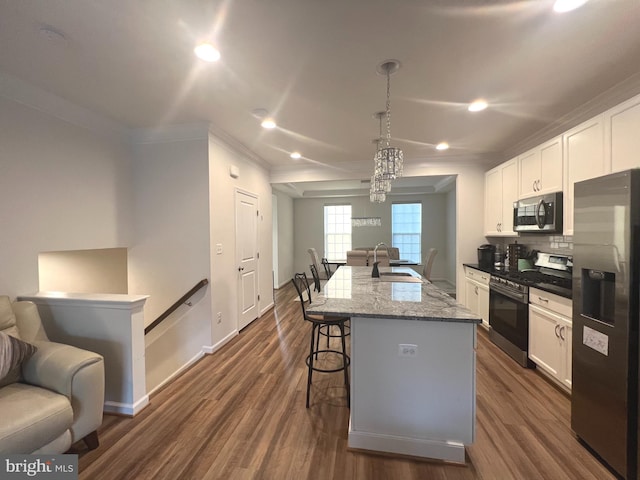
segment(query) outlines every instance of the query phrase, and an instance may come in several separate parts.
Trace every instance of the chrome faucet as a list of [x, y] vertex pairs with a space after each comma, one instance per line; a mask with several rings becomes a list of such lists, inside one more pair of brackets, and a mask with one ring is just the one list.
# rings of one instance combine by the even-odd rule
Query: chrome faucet
[[378, 268], [377, 254], [377, 250], [380, 246], [384, 245], [386, 248], [387, 246], [384, 242], [380, 242], [375, 246], [374, 251], [374, 259], [372, 273], [372, 277], [378, 278], [380, 276]]
[[374, 263], [378, 262], [377, 261], [377, 251], [378, 247], [382, 246], [383, 244], [386, 248], [388, 246], [383, 242], [381, 242], [377, 244], [374, 249]]

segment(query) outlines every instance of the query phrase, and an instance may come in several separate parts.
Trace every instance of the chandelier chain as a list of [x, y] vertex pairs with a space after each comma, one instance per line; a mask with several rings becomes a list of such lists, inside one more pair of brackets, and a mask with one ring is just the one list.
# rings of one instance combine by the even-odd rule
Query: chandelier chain
[[390, 70], [391, 69], [387, 68], [387, 80], [386, 103], [386, 125], [387, 129], [386, 142], [386, 147], [390, 147], [391, 132], [390, 134], [391, 123], [391, 119], [390, 96]]

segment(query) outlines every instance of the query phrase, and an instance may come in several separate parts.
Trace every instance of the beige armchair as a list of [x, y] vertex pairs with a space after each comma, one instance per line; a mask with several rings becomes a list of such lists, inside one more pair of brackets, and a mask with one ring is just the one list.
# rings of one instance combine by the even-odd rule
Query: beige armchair
[[3, 419], [0, 423], [0, 454], [45, 454], [64, 453], [76, 441], [84, 439], [89, 449], [98, 448], [97, 428], [102, 424], [104, 397], [104, 366], [102, 356], [82, 349], [49, 341], [41, 322], [37, 307], [31, 302], [11, 302], [7, 296], [0, 296], [0, 331], [37, 347], [37, 351], [16, 369], [0, 382], [0, 411]]

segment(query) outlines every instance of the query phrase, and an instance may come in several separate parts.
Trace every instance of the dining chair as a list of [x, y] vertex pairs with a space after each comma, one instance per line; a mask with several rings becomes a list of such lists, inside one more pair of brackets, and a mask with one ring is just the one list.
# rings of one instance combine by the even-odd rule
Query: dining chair
[[434, 260], [438, 250], [434, 248], [430, 248], [425, 258], [422, 276], [429, 281], [431, 280], [431, 272]]
[[[378, 249], [375, 255], [375, 258], [379, 266], [390, 266], [390, 258], [388, 253], [386, 249]], [[370, 250], [368, 258], [368, 264], [373, 266], [374, 258], [374, 252]]]
[[316, 269], [316, 273], [317, 271], [320, 276], [320, 269], [319, 264], [320, 266], [320, 261], [319, 256], [315, 248], [314, 249], [313, 247], [308, 249], [308, 252], [310, 256], [311, 262], [314, 266]]
[[[293, 284], [299, 297], [303, 319], [310, 322], [312, 326], [311, 330], [309, 355], [307, 356], [305, 361], [308, 368], [306, 400], [306, 408], [309, 408], [310, 398], [310, 391], [312, 382], [313, 372], [330, 373], [344, 371], [344, 384], [346, 389], [347, 399], [347, 406], [350, 407], [350, 389], [348, 368], [350, 364], [350, 358], [347, 354], [346, 350], [345, 329], [345, 323], [349, 317], [315, 315], [306, 313], [306, 305], [311, 303], [311, 296], [309, 283], [305, 272], [302, 273], [296, 273], [291, 281]], [[326, 326], [329, 328], [332, 326], [337, 326], [341, 333], [340, 337], [341, 341], [341, 351], [329, 348], [320, 349], [319, 335], [318, 333], [321, 328]], [[325, 368], [313, 362], [318, 359], [318, 354], [329, 354], [338, 355], [342, 360], [342, 365], [334, 368]], [[307, 295], [306, 300], [304, 297], [305, 291]]]
[[367, 266], [368, 252], [363, 250], [351, 250], [347, 252], [346, 265], [351, 266]]
[[389, 260], [399, 260], [400, 258], [399, 252], [399, 248], [397, 247], [388, 247], [387, 249], [389, 257]]

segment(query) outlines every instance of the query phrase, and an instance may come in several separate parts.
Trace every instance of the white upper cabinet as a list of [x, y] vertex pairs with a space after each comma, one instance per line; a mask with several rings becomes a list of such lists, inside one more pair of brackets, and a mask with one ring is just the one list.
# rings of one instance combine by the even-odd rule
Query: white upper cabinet
[[604, 115], [598, 115], [563, 134], [564, 160], [564, 235], [573, 235], [573, 211], [574, 183], [580, 181], [600, 176], [607, 173], [608, 169], [605, 165], [604, 150]]
[[518, 198], [518, 164], [517, 159], [512, 159], [485, 173], [485, 236], [512, 236], [517, 235], [513, 230], [513, 204]]
[[605, 153], [605, 161], [611, 172], [617, 172], [632, 168], [640, 167], [640, 95], [633, 98], [607, 111], [604, 116], [605, 126], [605, 144], [607, 147]]
[[537, 195], [555, 192], [563, 190], [563, 169], [562, 146], [562, 137], [559, 136], [523, 154], [518, 157], [519, 167], [519, 198], [526, 198]]

